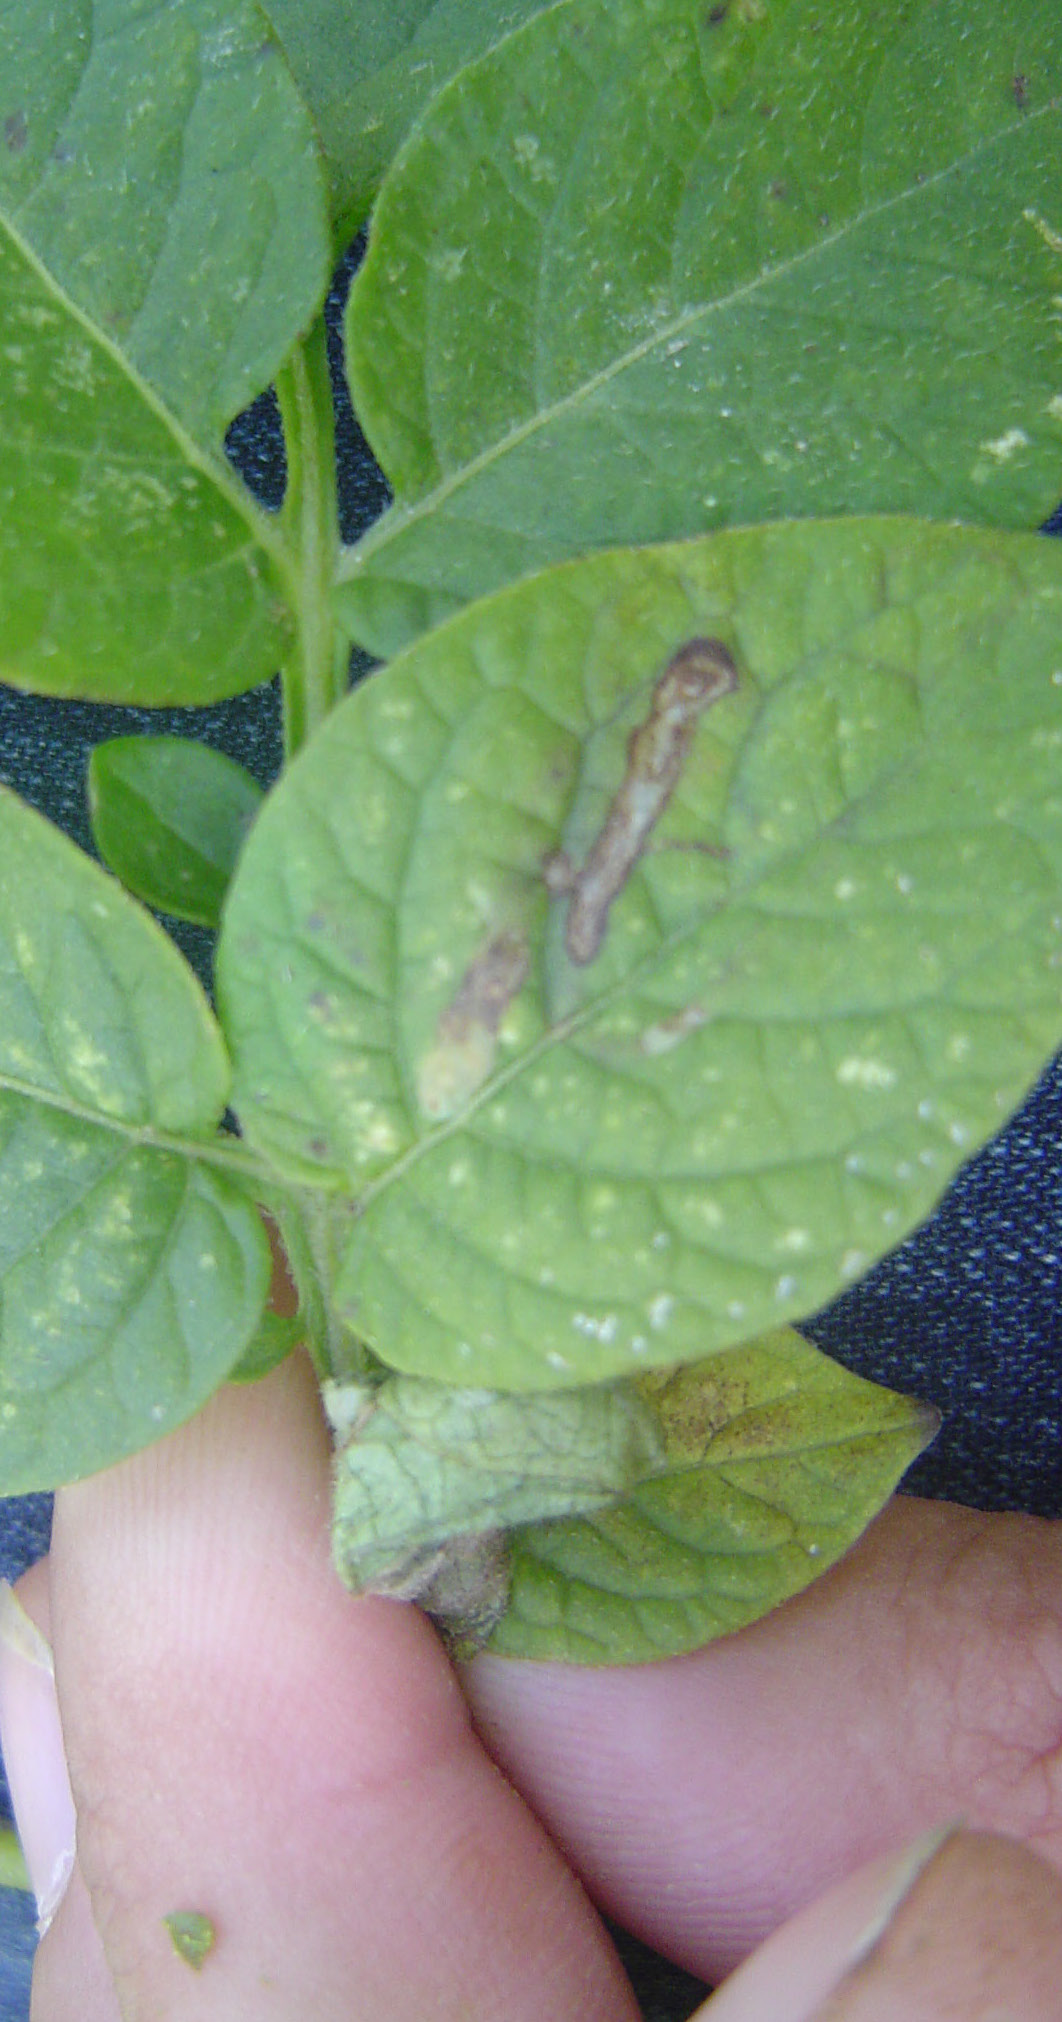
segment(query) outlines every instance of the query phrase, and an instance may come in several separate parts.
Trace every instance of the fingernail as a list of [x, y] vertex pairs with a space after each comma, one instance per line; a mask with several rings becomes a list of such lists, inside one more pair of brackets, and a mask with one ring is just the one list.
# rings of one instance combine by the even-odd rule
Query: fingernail
[[857, 1932], [841, 1963], [842, 1975], [853, 1971], [870, 1955], [881, 1940], [899, 1909], [925, 1870], [945, 1843], [962, 1828], [963, 1820], [956, 1819], [930, 1830], [885, 1864], [879, 1893], [863, 1927]]
[[922, 1874], [960, 1825], [951, 1822], [920, 1837], [896, 1856], [879, 1860], [849, 1877], [780, 1928], [725, 1982], [705, 2008], [706, 2022], [765, 2022], [813, 2022], [840, 1984], [871, 1954]]
[[76, 1821], [56, 1698], [51, 1649], [6, 1582], [0, 1582], [0, 1740], [17, 1828], [37, 1905], [39, 1934], [43, 1936], [58, 1909], [74, 1866]]

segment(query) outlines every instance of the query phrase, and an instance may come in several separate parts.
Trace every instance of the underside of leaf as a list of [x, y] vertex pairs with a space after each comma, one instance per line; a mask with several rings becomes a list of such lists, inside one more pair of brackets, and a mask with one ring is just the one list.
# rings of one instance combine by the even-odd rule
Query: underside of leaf
[[[512, 1389], [570, 1387], [719, 1350], [824, 1303], [928, 1214], [956, 1167], [1000, 1126], [1061, 1036], [1062, 809], [1056, 775], [1062, 735], [1062, 563], [1054, 543], [893, 518], [755, 528], [661, 549], [600, 554], [503, 591], [439, 629], [357, 690], [293, 766], [265, 807], [237, 872], [223, 928], [218, 981], [245, 1132], [292, 1180], [333, 1193], [330, 1281], [339, 1312], [383, 1360], [439, 1381]], [[735, 670], [711, 688], [712, 665]]]

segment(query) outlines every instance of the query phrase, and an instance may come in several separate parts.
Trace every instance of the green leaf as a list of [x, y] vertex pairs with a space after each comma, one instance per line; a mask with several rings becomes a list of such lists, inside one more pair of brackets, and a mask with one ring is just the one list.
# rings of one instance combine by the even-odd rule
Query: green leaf
[[238, 1362], [228, 1373], [227, 1381], [237, 1383], [256, 1382], [269, 1374], [284, 1361], [304, 1337], [305, 1329], [299, 1317], [284, 1316], [271, 1311], [266, 1311], [249, 1346]]
[[245, 0], [180, 0], [147, 9], [131, 0], [77, 0], [58, 9], [39, 0], [3, 0], [0, 9], [0, 102], [7, 144], [0, 152], [0, 211], [11, 239], [50, 282], [57, 302], [78, 315], [200, 445], [219, 449], [226, 425], [272, 378], [324, 298], [330, 263], [324, 184], [311, 122], [258, 8]]
[[4, 789], [0, 793], [0, 1487], [5, 1495], [54, 1485], [110, 1464], [183, 1421], [213, 1392], [253, 1336], [269, 1283], [269, 1251], [255, 1207], [225, 1170], [226, 1154], [215, 1134], [227, 1093], [228, 1067], [219, 1033], [198, 984], [166, 936], [104, 872]]
[[263, 790], [244, 768], [214, 748], [175, 736], [134, 736], [110, 740], [94, 748], [89, 760], [88, 786], [93, 835], [103, 860], [128, 889], [149, 905], [179, 918], [217, 929], [222, 902], [247, 831], [264, 798]]
[[337, 242], [344, 245], [364, 221], [381, 179], [405, 135], [426, 102], [454, 74], [547, 4], [549, 0], [401, 0], [359, 0], [356, 23], [352, 22], [349, 0], [265, 0], [263, 7], [284, 47], [296, 81], [314, 116], [331, 173]]
[[752, 1622], [810, 1583], [849, 1548], [937, 1429], [934, 1412], [850, 1374], [785, 1328], [722, 1356], [632, 1385], [661, 1418], [671, 1466], [618, 1503], [588, 1518], [549, 1521], [518, 1529], [510, 1538], [511, 1600], [487, 1647], [497, 1655], [591, 1663], [634, 1664], [683, 1653]]
[[[1062, 794], [1062, 551], [1045, 539], [882, 518], [744, 529], [655, 550], [602, 552], [473, 605], [354, 691], [286, 773], [258, 819], [232, 885], [219, 950], [219, 998], [234, 1060], [234, 1100], [247, 1136], [296, 1181], [335, 1191], [330, 1243], [340, 1313], [385, 1362], [441, 1381], [514, 1390], [584, 1384], [638, 1367], [692, 1360], [819, 1307], [927, 1215], [957, 1167], [1002, 1124], [1062, 1037]], [[623, 873], [593, 959], [568, 947], [575, 895], [559, 888], [562, 851], [585, 899], [600, 838], [627, 839], [675, 649], [698, 637], [723, 642], [736, 664], [737, 688], [691, 714], [673, 795]]]
[[0, 232], [0, 428], [4, 446], [0, 474], [0, 679], [45, 694], [146, 705], [211, 703], [270, 678], [288, 649], [288, 620], [272, 579], [280, 558], [276, 532], [231, 475], [205, 461], [150, 405], [105, 344], [53, 292]]
[[330, 264], [324, 184], [307, 113], [255, 7], [194, 0], [146, 10], [123, 0], [85, 0], [61, 9], [0, 0], [0, 313], [6, 336], [0, 351], [0, 678], [37, 692], [152, 705], [209, 703], [271, 678], [287, 649], [290, 568], [279, 530], [256, 506], [221, 454], [226, 422], [271, 378], [321, 304]]
[[1054, 0], [914, 0], [884, 30], [875, 0], [827, 11], [814, 0], [731, 7], [721, 21], [698, 0], [570, 0], [533, 20], [436, 98], [385, 183], [347, 315], [348, 369], [359, 417], [396, 493], [396, 505], [341, 562], [340, 609], [354, 637], [383, 656], [466, 600], [550, 561], [615, 541], [645, 542], [782, 516], [897, 510], [1018, 528], [1037, 524], [1057, 503], [1062, 442], [1062, 208], [1062, 16]]
[[487, 1532], [540, 1518], [603, 1507], [664, 1463], [664, 1450], [653, 1411], [627, 1386], [600, 1386], [533, 1398], [449, 1386], [406, 1377], [392, 1377], [381, 1383], [325, 1383], [324, 1401], [339, 1442], [335, 1492], [334, 1548], [337, 1565], [351, 1588], [408, 1596], [438, 1553], [453, 1537]]

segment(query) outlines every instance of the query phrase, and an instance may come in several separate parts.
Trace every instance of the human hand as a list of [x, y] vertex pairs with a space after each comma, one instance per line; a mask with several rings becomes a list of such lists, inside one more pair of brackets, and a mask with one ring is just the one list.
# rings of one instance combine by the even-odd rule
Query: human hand
[[[710, 1980], [775, 1934], [703, 2011], [705, 2022], [932, 2022], [947, 2017], [1057, 2018], [1062, 1969], [1062, 1860], [1062, 1538], [1057, 1527], [897, 1499], [841, 1565], [767, 1620], [692, 1657], [621, 1673], [475, 1660], [464, 1681], [479, 1734], [430, 1626], [407, 1605], [347, 1596], [332, 1573], [327, 1545], [328, 1444], [309, 1367], [295, 1357], [260, 1385], [223, 1391], [192, 1424], [137, 1458], [58, 1497], [52, 1557], [21, 1584], [26, 1606], [50, 1635], [78, 1822], [78, 1866], [37, 1957], [33, 2022], [115, 2022], [116, 2016], [261, 2022], [635, 2022], [637, 2008], [584, 1889], [609, 1913]], [[174, 1952], [164, 1919], [177, 1910], [204, 1913], [217, 1939], [199, 1973]], [[4, 1660], [5, 1751], [16, 1772], [27, 1749], [17, 1702], [27, 1680]], [[1010, 1838], [955, 1834], [883, 1872], [916, 1836], [957, 1817]], [[843, 1994], [829, 1995], [861, 1939], [865, 1956]], [[885, 1901], [899, 1909], [875, 1945]]]

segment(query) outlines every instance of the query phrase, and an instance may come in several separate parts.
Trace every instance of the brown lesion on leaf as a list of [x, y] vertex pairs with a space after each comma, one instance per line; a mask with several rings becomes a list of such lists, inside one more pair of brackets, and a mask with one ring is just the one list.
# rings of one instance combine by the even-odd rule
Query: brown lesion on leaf
[[24, 152], [28, 139], [28, 124], [24, 111], [19, 110], [6, 117], [3, 126], [4, 146], [9, 153], [17, 156]]
[[707, 1013], [700, 1004], [691, 1004], [645, 1028], [640, 1037], [640, 1050], [651, 1057], [670, 1051], [707, 1022]]
[[527, 943], [523, 936], [511, 930], [505, 930], [493, 936], [474, 958], [465, 972], [455, 998], [439, 1019], [438, 1038], [460, 1043], [468, 1039], [477, 1028], [496, 1035], [505, 1012], [526, 980], [529, 962]]
[[582, 868], [576, 871], [563, 850], [550, 856], [542, 870], [549, 894], [569, 897], [564, 947], [573, 963], [584, 966], [594, 960], [604, 939], [610, 908], [628, 881], [681, 776], [702, 711], [738, 686], [738, 670], [729, 649], [718, 639], [696, 637], [685, 642], [672, 657], [656, 682], [648, 715], [628, 739], [626, 772]]
[[492, 1069], [498, 1032], [505, 1014], [523, 986], [529, 970], [529, 951], [525, 935], [510, 928], [495, 933], [474, 957], [463, 974], [457, 992], [438, 1020], [435, 1043], [418, 1070], [418, 1094], [421, 1108], [435, 1120], [449, 1115], [487, 1078]]
[[450, 1537], [444, 1544], [412, 1553], [385, 1576], [377, 1576], [365, 1591], [388, 1598], [415, 1602], [429, 1614], [452, 1655], [464, 1662], [484, 1646], [508, 1607], [510, 1587], [510, 1556], [505, 1534], [500, 1528]]
[[673, 1466], [695, 1465], [705, 1459], [716, 1434], [749, 1407], [752, 1389], [742, 1374], [739, 1357], [720, 1357], [710, 1365], [703, 1363], [671, 1370], [655, 1371], [638, 1380], [637, 1389], [656, 1414], [662, 1429], [669, 1460]]

